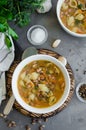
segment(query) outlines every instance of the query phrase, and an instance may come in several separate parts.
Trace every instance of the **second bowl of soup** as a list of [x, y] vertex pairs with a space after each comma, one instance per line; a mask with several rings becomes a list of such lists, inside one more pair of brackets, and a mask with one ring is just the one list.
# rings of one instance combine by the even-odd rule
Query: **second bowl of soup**
[[13, 93], [16, 99], [21, 106], [25, 109], [31, 112], [43, 114], [41, 113], [47, 113], [55, 110], [63, 104], [68, 96], [70, 89], [70, 80], [69, 75], [64, 65], [59, 61], [55, 58], [51, 57], [52, 56], [38, 54], [38, 55], [31, 56], [22, 61], [17, 67], [14, 72], [12, 80], [12, 87]]
[[58, 19], [60, 24], [65, 31], [74, 36], [79, 37], [86, 37], [86, 8], [85, 4], [86, 6], [85, 0], [58, 0], [56, 9], [57, 17]]

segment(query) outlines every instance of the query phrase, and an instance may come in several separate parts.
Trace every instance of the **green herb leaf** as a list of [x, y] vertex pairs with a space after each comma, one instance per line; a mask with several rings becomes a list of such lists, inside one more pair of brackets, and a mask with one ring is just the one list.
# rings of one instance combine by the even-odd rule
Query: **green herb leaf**
[[0, 15], [1, 16], [7, 20], [12, 20], [13, 18], [12, 12], [8, 9], [4, 7], [0, 7], [1, 8]]
[[80, 23], [80, 20], [76, 19], [75, 18], [75, 23], [76, 25]]
[[5, 43], [9, 49], [12, 45], [12, 44], [9, 37], [6, 35], [5, 38]]
[[21, 12], [17, 15], [16, 20], [17, 20], [17, 24], [21, 27], [28, 25], [28, 24], [30, 21], [30, 13], [23, 11], [24, 12]]
[[36, 91], [38, 88], [38, 86], [35, 86]]
[[0, 32], [5, 32], [7, 30], [8, 26], [7, 21], [4, 17], [0, 16]]
[[82, 4], [78, 4], [78, 8], [81, 9], [82, 9], [83, 5]]
[[5, 32], [7, 30], [7, 26], [3, 25], [5, 24], [0, 23], [0, 32]]
[[5, 5], [6, 5], [8, 0], [0, 0], [0, 6]]
[[75, 19], [75, 23], [76, 25], [81, 24], [83, 24], [85, 22], [82, 20]]
[[9, 27], [8, 32], [9, 36], [10, 34], [16, 41], [18, 39], [18, 35], [15, 33], [13, 29]]

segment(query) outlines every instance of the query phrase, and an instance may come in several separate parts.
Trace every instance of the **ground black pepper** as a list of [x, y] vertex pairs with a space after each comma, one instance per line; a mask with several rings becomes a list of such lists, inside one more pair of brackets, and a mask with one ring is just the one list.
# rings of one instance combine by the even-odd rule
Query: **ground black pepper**
[[79, 89], [79, 94], [82, 98], [86, 100], [86, 84], [85, 84], [81, 85], [81, 87]]
[[78, 71], [78, 69], [75, 70]]
[[83, 74], [85, 75], [86, 74], [86, 70], [84, 70]]

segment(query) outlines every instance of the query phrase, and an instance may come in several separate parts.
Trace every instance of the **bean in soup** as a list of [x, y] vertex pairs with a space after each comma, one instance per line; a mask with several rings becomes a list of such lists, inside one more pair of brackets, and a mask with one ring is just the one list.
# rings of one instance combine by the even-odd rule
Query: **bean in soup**
[[60, 15], [61, 19], [63, 23], [69, 30], [74, 32], [77, 33], [82, 34], [86, 34], [86, 1], [84, 0], [64, 0], [64, 1], [61, 8]]
[[57, 102], [59, 101], [59, 100], [62, 96], [64, 92], [65, 86], [65, 80], [63, 74], [60, 69], [56, 65], [49, 61], [43, 60], [38, 60], [30, 63], [25, 66], [20, 73], [18, 79], [18, 90], [20, 95], [25, 102], [30, 105], [37, 108], [43, 108], [51, 106]]

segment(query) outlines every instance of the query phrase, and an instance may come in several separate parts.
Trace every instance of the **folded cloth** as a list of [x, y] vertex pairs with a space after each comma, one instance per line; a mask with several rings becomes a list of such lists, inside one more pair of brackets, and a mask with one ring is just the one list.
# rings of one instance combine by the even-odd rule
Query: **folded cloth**
[[0, 80], [0, 104], [2, 99], [3, 101], [6, 97], [6, 89], [5, 85], [6, 87], [5, 80], [5, 72], [0, 72], [1, 77]]
[[4, 33], [0, 33], [0, 104], [2, 100], [6, 98], [5, 95], [6, 97], [6, 89], [5, 85], [6, 87], [5, 82], [5, 71], [8, 71], [13, 61], [15, 56], [14, 52], [15, 48], [14, 50], [14, 44], [12, 39], [11, 36], [8, 35], [9, 38], [12, 44], [13, 45], [9, 48], [8, 49], [5, 43], [5, 34]]

